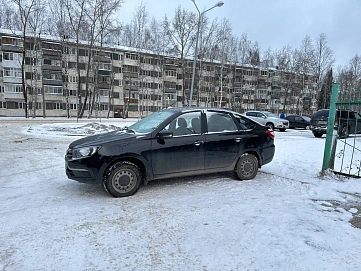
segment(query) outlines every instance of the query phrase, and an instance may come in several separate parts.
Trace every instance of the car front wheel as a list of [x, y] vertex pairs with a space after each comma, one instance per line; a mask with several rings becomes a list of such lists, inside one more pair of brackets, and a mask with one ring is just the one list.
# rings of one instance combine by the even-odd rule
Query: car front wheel
[[235, 177], [241, 180], [249, 180], [255, 178], [258, 172], [258, 160], [255, 156], [251, 154], [245, 153], [239, 159], [236, 166], [235, 171]]
[[314, 136], [318, 138], [322, 137], [322, 133], [313, 132]]
[[132, 163], [127, 161], [123, 161], [117, 163], [112, 166], [106, 171], [105, 176], [103, 183], [105, 190], [111, 195], [115, 197], [124, 197], [132, 195], [138, 190], [141, 182], [141, 175], [139, 167]]

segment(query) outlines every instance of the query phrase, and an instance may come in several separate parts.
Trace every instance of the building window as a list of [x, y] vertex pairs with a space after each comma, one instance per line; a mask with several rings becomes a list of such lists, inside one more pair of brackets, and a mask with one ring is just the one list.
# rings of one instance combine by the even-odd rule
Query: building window
[[44, 85], [44, 93], [47, 94], [61, 94], [61, 95], [63, 94], [63, 90], [62, 86], [58, 86]]
[[4, 67], [4, 77], [14, 77], [21, 78], [22, 76], [21, 69], [13, 68]]
[[109, 91], [107, 90], [99, 90], [99, 95], [103, 97], [108, 97], [109, 93]]
[[177, 75], [176, 71], [174, 70], [166, 70], [165, 72], [165, 76], [176, 77]]
[[77, 104], [72, 104], [74, 103], [70, 104], [69, 105], [70, 110], [77, 110]]
[[6, 60], [13, 61], [20, 61], [20, 62], [22, 61], [22, 57], [21, 54], [12, 52], [3, 52], [3, 60], [6, 61]]
[[4, 84], [4, 92], [11, 93], [22, 93], [22, 89], [23, 89], [21, 84]]
[[62, 109], [63, 105], [62, 103], [53, 103], [53, 109], [56, 110], [62, 110], [63, 108]]

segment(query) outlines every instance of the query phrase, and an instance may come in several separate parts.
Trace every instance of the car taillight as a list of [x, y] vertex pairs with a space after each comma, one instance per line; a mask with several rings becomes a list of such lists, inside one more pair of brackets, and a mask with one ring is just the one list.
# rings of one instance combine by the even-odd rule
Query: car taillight
[[276, 138], [275, 137], [275, 134], [273, 130], [272, 129], [268, 129], [266, 132], [267, 135], [272, 139]]

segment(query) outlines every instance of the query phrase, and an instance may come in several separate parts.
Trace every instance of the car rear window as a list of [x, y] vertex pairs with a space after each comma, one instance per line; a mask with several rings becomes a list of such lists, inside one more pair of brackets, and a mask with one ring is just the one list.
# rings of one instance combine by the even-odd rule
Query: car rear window
[[321, 111], [317, 111], [313, 116], [313, 118], [320, 118], [322, 117], [327, 118], [329, 114], [329, 110], [319, 110]]

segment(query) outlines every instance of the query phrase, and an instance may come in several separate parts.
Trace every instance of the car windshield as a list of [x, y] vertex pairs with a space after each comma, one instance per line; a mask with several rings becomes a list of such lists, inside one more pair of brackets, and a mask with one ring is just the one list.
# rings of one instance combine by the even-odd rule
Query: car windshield
[[132, 130], [136, 133], [147, 133], [151, 132], [157, 127], [165, 120], [173, 114], [172, 112], [168, 111], [157, 111], [159, 112], [155, 112], [148, 116], [142, 119], [128, 127], [127, 128], [128, 130]]
[[278, 118], [278, 116], [270, 112], [262, 112], [268, 117], [274, 117]]

